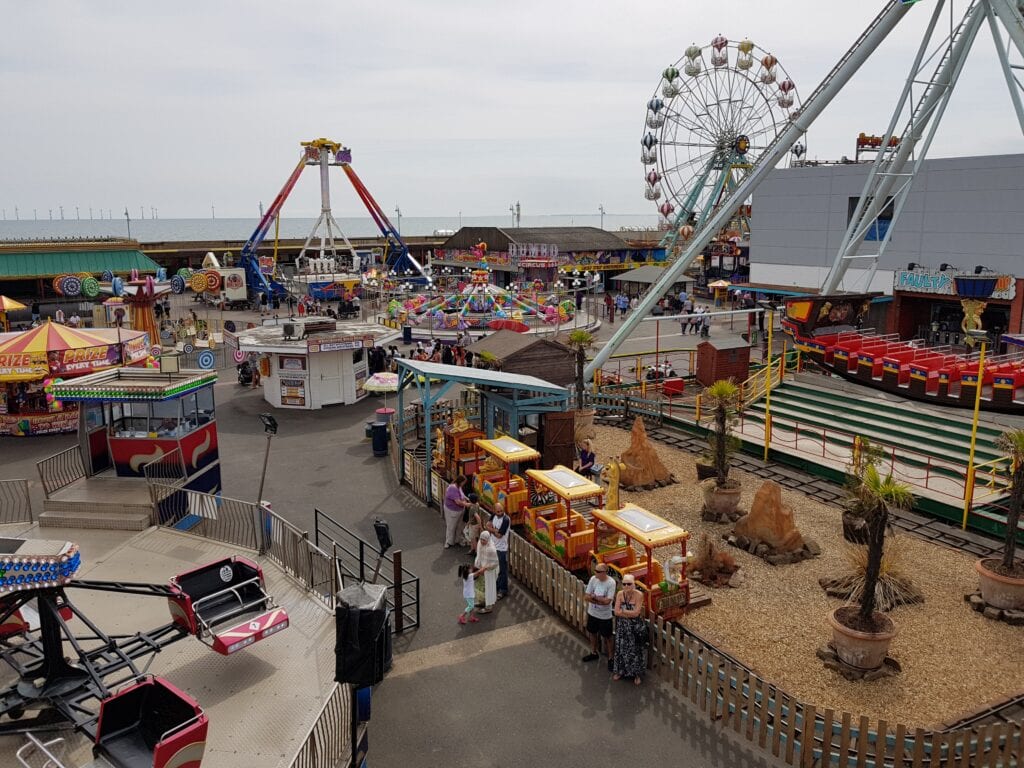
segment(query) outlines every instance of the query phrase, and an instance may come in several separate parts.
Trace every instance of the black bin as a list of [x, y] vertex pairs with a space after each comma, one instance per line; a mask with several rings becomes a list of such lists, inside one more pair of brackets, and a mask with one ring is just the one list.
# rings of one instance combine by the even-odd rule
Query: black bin
[[337, 594], [338, 600], [335, 617], [336, 621], [336, 664], [335, 681], [343, 683], [349, 683], [359, 687], [374, 685], [382, 681], [392, 664], [392, 650], [390, 613], [386, 603], [384, 586], [372, 584], [360, 583], [346, 588]]
[[412, 332], [412, 327], [408, 325], [404, 325], [402, 329], [402, 340], [404, 345], [410, 345], [413, 343]]
[[377, 457], [383, 457], [388, 455], [388, 426], [387, 422], [376, 422], [371, 426], [372, 438], [371, 436], [372, 443], [373, 455]]

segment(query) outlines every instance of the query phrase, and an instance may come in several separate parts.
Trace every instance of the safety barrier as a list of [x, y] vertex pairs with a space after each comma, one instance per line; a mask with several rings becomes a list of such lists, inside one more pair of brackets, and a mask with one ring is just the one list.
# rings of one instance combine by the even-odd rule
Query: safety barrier
[[370, 580], [376, 571], [377, 578], [386, 588], [386, 600], [393, 613], [395, 633], [420, 626], [420, 579], [402, 566], [402, 550], [395, 550], [389, 554], [379, 556], [377, 547], [366, 541], [319, 509], [314, 509], [314, 542], [322, 551], [327, 552], [343, 566], [343, 570], [361, 581]]
[[10, 480], [0, 480], [0, 524], [7, 524], [33, 521], [31, 500], [26, 479], [12, 479]]
[[269, 509], [250, 502], [184, 489], [176, 485], [154, 481], [149, 484], [154, 498], [158, 525], [219, 542], [257, 551], [273, 562], [330, 610], [334, 609], [334, 596], [341, 587], [341, 577], [354, 577], [353, 573], [339, 573], [337, 561], [310, 541], [308, 533], [299, 529]]
[[150, 490], [151, 499], [155, 506], [158, 500], [154, 490], [154, 483], [159, 483], [178, 486], [183, 485], [187, 478], [188, 474], [180, 448], [174, 448], [173, 450], [142, 466], [142, 471]]
[[[352, 719], [354, 715], [352, 708], [352, 695], [351, 686], [347, 684], [336, 684], [324, 705], [315, 723], [306, 736], [298, 752], [290, 764], [290, 768], [347, 768], [352, 765]], [[361, 725], [357, 740], [365, 729], [365, 725]]]
[[[1023, 731], [1020, 722], [1003, 722], [948, 731], [919, 729], [827, 708], [821, 710], [794, 697], [684, 627], [655, 617], [651, 622], [650, 670], [700, 711], [740, 738], [765, 750], [789, 766], [805, 767], [835, 765], [844, 768], [940, 768], [1020, 765]], [[510, 540], [509, 562], [511, 574], [577, 631], [584, 632], [586, 617], [585, 587], [583, 582], [515, 533]]]
[[55, 492], [86, 476], [80, 447], [76, 445], [58, 453], [36, 463], [37, 469], [46, 498], [50, 497]]

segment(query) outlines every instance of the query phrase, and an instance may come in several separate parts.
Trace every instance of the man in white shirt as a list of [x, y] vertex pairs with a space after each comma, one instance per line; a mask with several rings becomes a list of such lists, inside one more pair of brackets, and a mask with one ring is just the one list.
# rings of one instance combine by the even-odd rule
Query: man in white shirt
[[73, 312], [73, 313], [68, 320], [68, 326], [72, 328], [79, 328], [81, 323], [81, 319], [77, 312]]
[[62, 308], [58, 307], [54, 315], [54, 321], [60, 324], [65, 324], [65, 314]]
[[613, 607], [616, 591], [616, 583], [608, 574], [608, 566], [600, 562], [595, 568], [595, 573], [586, 585], [585, 598], [588, 604], [587, 630], [591, 641], [591, 651], [581, 659], [585, 662], [596, 661], [599, 657], [599, 643], [603, 640], [608, 660], [608, 667], [610, 671], [613, 664]]
[[486, 528], [491, 534], [498, 557], [499, 565], [496, 588], [497, 592], [497, 599], [502, 599], [508, 595], [508, 534], [510, 527], [510, 519], [505, 512], [504, 505], [499, 502], [494, 505], [493, 515]]

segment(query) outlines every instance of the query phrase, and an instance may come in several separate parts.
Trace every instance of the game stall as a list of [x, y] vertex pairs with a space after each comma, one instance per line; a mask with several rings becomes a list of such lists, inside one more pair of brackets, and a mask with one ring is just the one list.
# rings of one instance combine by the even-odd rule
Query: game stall
[[54, 394], [53, 387], [63, 381], [119, 366], [147, 364], [150, 355], [149, 338], [145, 332], [123, 329], [83, 331], [48, 321], [34, 328], [17, 334], [5, 334], [0, 341], [0, 435], [24, 436], [76, 431], [78, 427], [78, 407], [73, 404], [66, 404]]

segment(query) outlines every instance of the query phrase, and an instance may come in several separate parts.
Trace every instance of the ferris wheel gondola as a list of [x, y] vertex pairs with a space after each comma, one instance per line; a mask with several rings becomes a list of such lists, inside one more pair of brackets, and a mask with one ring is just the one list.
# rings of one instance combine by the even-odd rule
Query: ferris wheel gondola
[[[684, 232], [692, 232], [703, 224], [726, 195], [759, 160], [761, 155], [799, 110], [798, 88], [774, 56], [746, 39], [734, 43], [719, 34], [706, 46], [690, 45], [678, 62], [664, 69], [656, 91], [647, 103], [640, 158], [645, 170], [645, 198], [656, 203], [666, 232], [661, 244], [670, 255]], [[743, 201], [733, 201], [740, 203], [734, 229], [746, 231]]]

